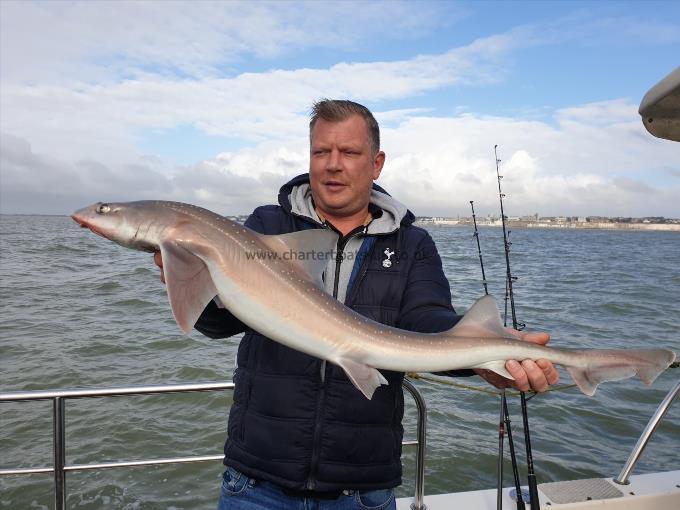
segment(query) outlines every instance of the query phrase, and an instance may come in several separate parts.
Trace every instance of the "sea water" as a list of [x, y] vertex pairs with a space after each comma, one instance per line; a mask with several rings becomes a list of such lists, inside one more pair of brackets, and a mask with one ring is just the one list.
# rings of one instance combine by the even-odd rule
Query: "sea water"
[[[67, 216], [0, 216], [0, 391], [119, 386], [231, 380], [239, 338], [212, 340], [196, 332], [185, 337], [176, 326], [150, 254], [127, 250], [81, 229]], [[518, 319], [530, 329], [551, 332], [553, 346], [615, 348], [663, 346], [680, 352], [680, 233], [666, 232], [512, 229], [510, 253]], [[636, 379], [602, 385], [592, 398], [573, 388], [537, 396], [528, 401], [534, 463], [539, 482], [617, 475], [653, 410], [680, 376], [680, 369], [669, 369], [649, 388]], [[69, 400], [66, 405], [67, 464], [79, 464], [200, 455], [220, 454], [225, 437], [230, 394], [226, 392]], [[498, 440], [498, 396], [480, 391], [426, 381], [415, 381], [429, 406], [425, 487], [427, 494], [495, 487]], [[105, 470], [67, 474], [67, 507], [81, 509], [213, 509], [218, 497], [222, 467], [219, 462]], [[50, 402], [0, 403], [0, 469], [50, 466], [52, 462], [52, 411]], [[469, 227], [427, 227], [437, 244], [458, 312], [463, 313], [483, 292], [477, 247]], [[671, 407], [636, 469], [636, 473], [680, 468], [680, 406]], [[0, 477], [0, 509], [53, 508], [52, 475]], [[502, 233], [498, 228], [481, 228], [480, 237], [489, 289], [504, 307], [505, 273]], [[509, 404], [522, 478], [526, 465], [518, 397], [510, 397]], [[414, 449], [404, 448], [404, 482], [397, 495], [412, 495], [414, 482]], [[415, 405], [406, 396], [405, 437], [415, 438]], [[480, 389], [492, 388], [476, 377], [451, 380]], [[560, 385], [572, 382], [562, 370]], [[513, 485], [508, 462], [506, 486]]]

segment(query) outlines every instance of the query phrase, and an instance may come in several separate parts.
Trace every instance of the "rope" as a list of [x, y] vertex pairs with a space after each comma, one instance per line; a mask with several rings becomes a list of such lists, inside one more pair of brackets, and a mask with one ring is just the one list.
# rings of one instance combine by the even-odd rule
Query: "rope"
[[493, 390], [454, 382], [448, 379], [444, 379], [433, 377], [418, 373], [414, 372], [409, 372], [406, 374], [408, 378], [416, 380], [422, 380], [437, 383], [484, 393], [496, 396], [500, 396], [500, 392]]
[[[409, 379], [426, 381], [478, 392], [500, 397], [502, 392], [494, 390], [456, 382], [448, 378], [436, 377], [415, 372], [407, 372], [406, 375]], [[578, 387], [576, 384], [571, 384], [548, 388], [542, 393], [559, 392]], [[506, 390], [506, 395], [519, 396], [521, 392], [512, 390]], [[676, 361], [671, 364], [668, 368], [680, 368], [680, 362]], [[532, 398], [538, 394], [537, 392], [530, 391], [530, 396], [527, 398]]]

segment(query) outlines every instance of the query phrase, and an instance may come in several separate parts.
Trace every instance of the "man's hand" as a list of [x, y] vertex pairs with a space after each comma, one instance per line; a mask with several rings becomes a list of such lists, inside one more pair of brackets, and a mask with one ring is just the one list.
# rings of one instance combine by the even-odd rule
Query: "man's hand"
[[160, 281], [165, 284], [165, 282], [162, 257], [160, 251], [156, 251], [155, 253], [154, 251], [154, 262], [160, 269]]
[[[526, 360], [520, 362], [513, 360], [507, 360], [505, 367], [515, 380], [507, 379], [491, 371], [484, 369], [473, 369], [477, 374], [498, 388], [505, 388], [512, 387], [521, 391], [531, 390], [541, 392], [547, 390], [549, 386], [557, 383], [559, 379], [559, 374], [553, 364], [546, 359]], [[521, 340], [546, 346], [550, 339], [550, 334], [542, 332], [521, 332], [508, 328], [509, 332]]]

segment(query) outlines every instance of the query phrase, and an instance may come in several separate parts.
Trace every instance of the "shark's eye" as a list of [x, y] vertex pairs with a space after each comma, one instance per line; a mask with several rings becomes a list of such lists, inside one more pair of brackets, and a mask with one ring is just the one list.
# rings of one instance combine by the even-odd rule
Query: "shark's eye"
[[109, 205], [105, 203], [101, 203], [96, 209], [96, 212], [99, 214], [104, 214], [108, 213], [111, 209]]

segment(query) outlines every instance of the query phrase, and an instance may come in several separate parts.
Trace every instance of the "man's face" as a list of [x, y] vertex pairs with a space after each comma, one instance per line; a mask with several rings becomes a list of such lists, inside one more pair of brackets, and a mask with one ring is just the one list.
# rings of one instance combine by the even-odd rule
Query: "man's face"
[[353, 115], [347, 119], [339, 122], [331, 122], [318, 118], [312, 131], [310, 153], [310, 183], [316, 207], [329, 219], [349, 217], [363, 213], [368, 207], [370, 192], [373, 181], [379, 177], [385, 158], [384, 152], [373, 153], [370, 144], [367, 125], [363, 118], [358, 115]]

